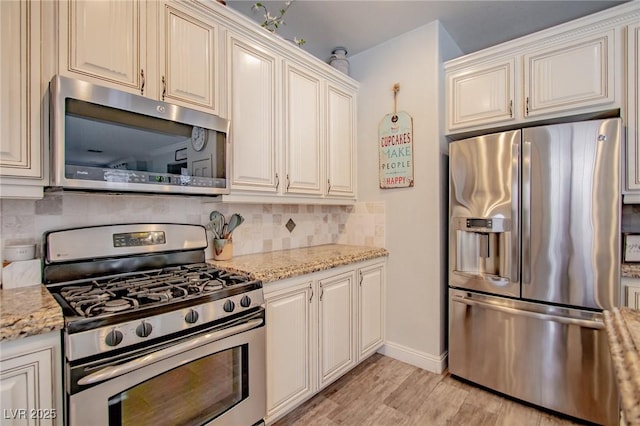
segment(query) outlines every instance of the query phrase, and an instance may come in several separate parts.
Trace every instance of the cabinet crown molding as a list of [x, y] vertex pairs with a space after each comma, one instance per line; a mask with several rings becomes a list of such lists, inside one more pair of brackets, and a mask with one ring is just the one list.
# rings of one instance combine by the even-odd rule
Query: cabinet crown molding
[[529, 51], [544, 49], [547, 45], [554, 44], [567, 40], [584, 37], [590, 34], [600, 32], [605, 29], [612, 28], [636, 22], [640, 19], [640, 1], [633, 1], [580, 18], [506, 42], [444, 62], [446, 72], [466, 67], [470, 63], [480, 63], [486, 61], [494, 61], [502, 57], [512, 55], [516, 52]]

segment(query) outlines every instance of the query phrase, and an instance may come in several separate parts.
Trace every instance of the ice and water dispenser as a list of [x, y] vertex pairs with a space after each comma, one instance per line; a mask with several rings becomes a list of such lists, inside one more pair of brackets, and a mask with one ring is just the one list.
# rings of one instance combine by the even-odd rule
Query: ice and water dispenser
[[495, 286], [500, 287], [510, 286], [516, 276], [512, 260], [512, 236], [510, 219], [497, 217], [487, 218], [453, 217], [450, 224], [451, 240], [451, 274], [450, 279], [452, 285], [474, 289], [495, 292]]

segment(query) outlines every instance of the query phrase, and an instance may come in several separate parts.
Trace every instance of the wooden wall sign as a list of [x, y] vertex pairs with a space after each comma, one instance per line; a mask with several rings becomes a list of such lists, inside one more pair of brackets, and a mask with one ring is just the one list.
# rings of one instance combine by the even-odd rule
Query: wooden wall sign
[[379, 185], [381, 189], [408, 187], [414, 187], [413, 158], [413, 130], [412, 117], [405, 112], [398, 112], [385, 116], [380, 123], [379, 128]]

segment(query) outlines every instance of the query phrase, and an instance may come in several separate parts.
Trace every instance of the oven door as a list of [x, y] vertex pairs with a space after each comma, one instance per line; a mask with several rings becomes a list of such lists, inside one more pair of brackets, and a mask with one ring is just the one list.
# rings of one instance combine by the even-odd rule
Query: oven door
[[262, 420], [266, 412], [266, 379], [264, 311], [258, 315], [226, 327], [207, 330], [154, 351], [146, 350], [138, 357], [114, 360], [98, 365], [94, 362], [69, 368], [67, 380], [74, 392], [67, 392], [68, 414], [67, 418], [70, 425], [215, 425], [251, 425]]

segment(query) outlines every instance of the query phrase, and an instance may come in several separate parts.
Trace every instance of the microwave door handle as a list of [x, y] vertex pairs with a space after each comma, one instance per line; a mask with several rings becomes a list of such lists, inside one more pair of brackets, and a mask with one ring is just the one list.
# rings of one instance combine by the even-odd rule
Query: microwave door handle
[[110, 366], [88, 375], [78, 380], [78, 385], [83, 385], [96, 384], [116, 377], [141, 368], [170, 357], [209, 343], [217, 341], [235, 334], [255, 328], [261, 325], [265, 321], [262, 319], [254, 319], [245, 323], [217, 331], [211, 332], [187, 341], [133, 360], [116, 366]]

